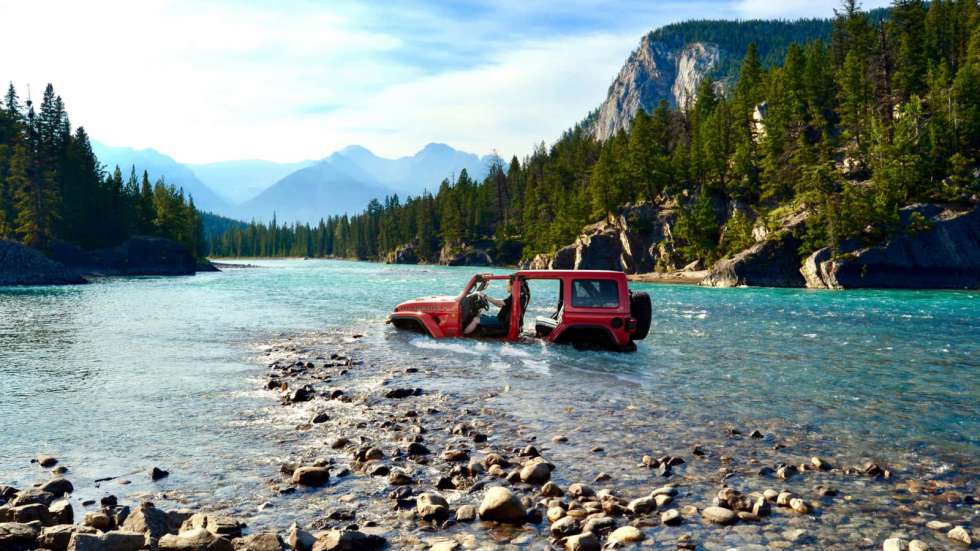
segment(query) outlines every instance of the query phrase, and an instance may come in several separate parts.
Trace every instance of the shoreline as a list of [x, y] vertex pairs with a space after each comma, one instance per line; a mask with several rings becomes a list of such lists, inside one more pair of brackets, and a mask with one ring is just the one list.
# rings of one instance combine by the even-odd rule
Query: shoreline
[[[85, 506], [84, 524], [110, 519], [106, 527], [138, 532], [168, 545], [193, 537], [212, 538], [215, 551], [243, 536], [236, 544], [248, 550], [280, 549], [278, 542], [296, 542], [301, 549], [344, 549], [337, 541], [357, 542], [354, 549], [463, 549], [492, 547], [507, 542], [521, 549], [595, 549], [616, 539], [623, 546], [636, 538], [677, 549], [881, 549], [883, 541], [896, 532], [942, 547], [955, 544], [946, 534], [958, 524], [975, 533], [969, 509], [976, 506], [977, 486], [942, 474], [926, 475], [900, 458], [854, 455], [854, 450], [830, 451], [805, 431], [775, 421], [673, 424], [670, 404], [650, 404], [626, 385], [609, 396], [571, 400], [562, 384], [547, 392], [524, 387], [518, 378], [447, 372], [423, 347], [397, 359], [379, 356], [370, 339], [403, 339], [399, 333], [382, 335], [329, 331], [284, 337], [262, 347], [259, 357], [267, 369], [260, 386], [281, 399], [267, 414], [282, 417], [269, 430], [281, 453], [268, 467], [266, 489], [237, 503], [235, 515], [208, 505], [197, 511], [165, 511], [144, 505]], [[500, 500], [483, 508], [491, 488]], [[925, 525], [931, 521], [950, 524], [942, 531]]]

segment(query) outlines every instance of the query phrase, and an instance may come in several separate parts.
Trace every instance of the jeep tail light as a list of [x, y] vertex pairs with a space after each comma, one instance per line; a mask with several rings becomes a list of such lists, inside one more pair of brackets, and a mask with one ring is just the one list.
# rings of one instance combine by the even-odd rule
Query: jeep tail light
[[637, 328], [637, 321], [635, 318], [629, 317], [626, 322], [626, 327], [627, 331], [632, 332], [634, 332]]

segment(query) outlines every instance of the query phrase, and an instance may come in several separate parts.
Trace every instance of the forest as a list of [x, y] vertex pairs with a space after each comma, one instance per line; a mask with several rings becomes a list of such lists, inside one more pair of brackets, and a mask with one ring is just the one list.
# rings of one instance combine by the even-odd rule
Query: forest
[[868, 15], [854, 0], [846, 0], [835, 13], [828, 38], [790, 44], [781, 62], [768, 67], [754, 42], [747, 42], [736, 83], [721, 94], [710, 77], [702, 80], [694, 104], [671, 109], [665, 102], [648, 112], [641, 109], [630, 129], [602, 143], [593, 138], [586, 121], [565, 132], [553, 145], [539, 144], [530, 155], [493, 168], [479, 183], [463, 172], [453, 181], [443, 181], [436, 195], [372, 201], [360, 215], [327, 218], [317, 225], [249, 224], [210, 238], [210, 254], [225, 256], [328, 256], [380, 259], [403, 244], [412, 244], [420, 258], [433, 262], [444, 244], [486, 242], [507, 261], [505, 251], [519, 250], [524, 259], [571, 243], [583, 227], [634, 201], [676, 204], [680, 210], [675, 236], [688, 258], [711, 262], [751, 244], [751, 227], [762, 222], [771, 225], [788, 212], [804, 208], [808, 215], [803, 253], [853, 237], [873, 243], [896, 229], [899, 208], [918, 201], [968, 202], [980, 192], [976, 170], [980, 133], [980, 18], [975, 0], [898, 0], [887, 10]]
[[99, 162], [92, 150], [89, 138], [82, 126], [73, 131], [62, 98], [56, 95], [52, 84], [46, 87], [38, 111], [29, 98], [22, 103], [14, 86], [11, 83], [0, 107], [0, 239], [15, 240], [32, 247], [44, 250], [57, 243], [65, 243], [89, 249], [114, 246], [134, 235], [148, 235], [164, 237], [180, 242], [197, 255], [202, 257], [206, 252], [201, 214], [195, 209], [192, 198], [161, 180], [151, 183], [145, 171], [139, 178], [132, 168], [125, 180], [118, 166], [110, 173]]

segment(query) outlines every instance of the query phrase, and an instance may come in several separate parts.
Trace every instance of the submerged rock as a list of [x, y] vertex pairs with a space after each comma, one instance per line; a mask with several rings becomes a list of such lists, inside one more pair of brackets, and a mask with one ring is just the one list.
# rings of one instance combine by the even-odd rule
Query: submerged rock
[[300, 467], [294, 470], [292, 476], [292, 482], [295, 484], [314, 487], [321, 486], [328, 482], [330, 475], [329, 468], [325, 467], [305, 466], [307, 467]]

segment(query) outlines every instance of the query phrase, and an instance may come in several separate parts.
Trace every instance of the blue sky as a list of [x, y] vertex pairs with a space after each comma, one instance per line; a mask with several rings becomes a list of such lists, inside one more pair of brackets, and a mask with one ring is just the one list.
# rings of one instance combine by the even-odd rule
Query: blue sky
[[[645, 33], [663, 24], [693, 18], [789, 18], [831, 15], [837, 1], [757, 0], [629, 1], [542, 0], [458, 1], [393, 0], [380, 2], [283, 0], [243, 2], [213, 1], [100, 0], [96, 2], [0, 0], [0, 52], [18, 52], [30, 45], [29, 55], [2, 56], [0, 78], [39, 92], [49, 80], [67, 102], [74, 124], [83, 124], [98, 140], [114, 145], [156, 148], [188, 163], [251, 158], [285, 161], [318, 158], [354, 142], [387, 156], [410, 154], [433, 140], [478, 153], [525, 154], [539, 141], [550, 141], [600, 103], [620, 66]], [[39, 17], [50, 31], [37, 41]]]

